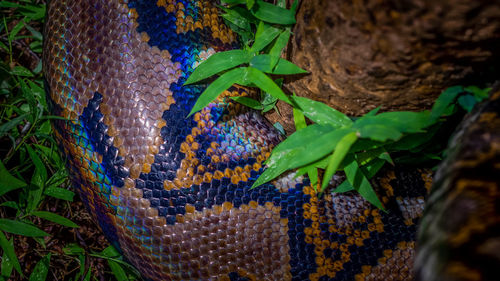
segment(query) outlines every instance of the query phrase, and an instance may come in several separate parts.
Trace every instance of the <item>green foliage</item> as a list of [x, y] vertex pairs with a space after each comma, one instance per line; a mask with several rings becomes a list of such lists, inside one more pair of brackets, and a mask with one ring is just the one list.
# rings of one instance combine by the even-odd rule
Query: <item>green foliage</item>
[[[287, 171], [297, 169], [297, 175], [308, 175], [314, 187], [320, 186], [320, 196], [326, 189], [335, 172], [341, 171], [345, 173], [347, 180], [340, 184], [333, 192], [357, 191], [368, 201], [382, 210], [383, 206], [369, 182], [386, 163], [395, 165], [390, 153], [408, 152], [425, 159], [441, 159], [443, 152], [427, 152], [445, 117], [457, 112], [457, 104], [467, 111], [471, 111], [474, 105], [487, 97], [489, 89], [457, 86], [446, 89], [436, 101], [431, 111], [413, 112], [392, 112], [378, 113], [378, 108], [359, 118], [351, 118], [325, 104], [302, 97], [285, 95], [276, 82], [268, 76], [308, 73], [290, 62], [281, 58], [281, 54], [288, 42], [290, 36], [298, 1], [295, 1], [291, 9], [286, 9], [285, 1], [280, 1], [275, 5], [261, 1], [225, 0], [226, 7], [221, 7], [225, 21], [240, 37], [244, 48], [214, 55], [199, 65], [185, 84], [200, 82], [217, 74], [218, 78], [202, 93], [190, 114], [194, 113], [207, 105], [225, 90], [234, 84], [261, 88], [261, 101], [245, 97], [233, 97], [232, 99], [251, 108], [265, 112], [275, 107], [276, 102], [280, 100], [292, 105], [295, 123], [297, 131], [276, 147], [266, 162], [267, 168], [254, 183], [253, 188], [273, 179]], [[325, 170], [321, 185], [318, 176], [320, 170]], [[310, 121], [311, 125], [307, 125], [306, 118]]]
[[290, 26], [295, 23], [296, 4], [289, 10], [284, 8], [284, 0], [278, 6], [260, 0], [252, 1], [227, 1], [221, 1], [229, 6], [220, 8], [226, 13], [222, 15], [226, 22], [239, 35], [243, 45], [242, 49], [226, 51], [213, 55], [199, 65], [184, 84], [199, 83], [216, 75], [218, 76], [206, 89], [200, 96], [189, 115], [193, 114], [206, 106], [224, 91], [228, 89], [235, 84], [252, 87], [256, 87], [262, 90], [262, 98], [271, 97], [261, 103], [246, 97], [236, 98], [235, 100], [256, 109], [266, 111], [273, 109], [277, 100], [281, 100], [291, 104], [291, 100], [285, 95], [279, 84], [281, 80], [273, 80], [269, 75], [284, 75], [303, 74], [307, 72], [294, 64], [280, 57], [290, 37]]
[[[463, 97], [471, 97], [475, 100], [465, 107], [459, 102], [460, 106], [467, 110], [476, 103], [487, 97], [488, 90], [481, 90], [457, 86], [445, 90], [436, 101], [431, 111], [413, 112], [392, 112], [378, 113], [378, 109], [358, 118], [350, 118], [324, 104], [300, 97], [292, 97], [298, 107], [294, 109], [297, 131], [276, 147], [266, 163], [268, 167], [253, 185], [255, 187], [275, 178], [287, 170], [298, 169], [298, 175], [309, 174], [313, 183], [317, 183], [317, 168], [326, 170], [323, 179], [320, 192], [324, 192], [333, 174], [338, 171], [344, 171], [347, 177], [347, 181], [341, 184], [334, 192], [358, 191], [368, 201], [383, 210], [383, 206], [376, 195], [369, 181], [382, 167], [386, 163], [394, 164], [389, 153], [402, 151], [423, 152], [436, 132], [435, 127], [441, 125], [445, 117], [458, 111], [456, 101]], [[313, 124], [305, 128], [301, 113], [307, 117]], [[440, 159], [442, 152], [425, 156], [431, 159]]]
[[[42, 35], [40, 31], [42, 26], [45, 14], [45, 4], [35, 0], [23, 1], [0, 1], [0, 8], [2, 15], [0, 25], [0, 86], [0, 257], [0, 281], [21, 277], [28, 280], [41, 280], [52, 279], [50, 262], [53, 257], [61, 255], [54, 248], [44, 246], [45, 241], [52, 239], [51, 229], [58, 229], [49, 225], [60, 225], [71, 229], [79, 226], [63, 215], [53, 212], [50, 207], [62, 199], [66, 205], [73, 201], [75, 193], [69, 189], [69, 181], [64, 159], [59, 154], [58, 147], [53, 138], [50, 120], [60, 118], [51, 115], [48, 109], [41, 70]], [[74, 258], [80, 266], [76, 273], [66, 273], [73, 276], [72, 280], [98, 280], [92, 274], [85, 262], [101, 253], [88, 252], [75, 244], [66, 245], [65, 252], [69, 261]], [[35, 256], [41, 256], [29, 273], [20, 263], [18, 257], [22, 250], [17, 243], [28, 238], [40, 245], [41, 252], [36, 251]], [[119, 280], [134, 280], [138, 279], [120, 255], [108, 256], [118, 261], [109, 263], [112, 274]], [[119, 268], [126, 268], [126, 275], [122, 275]], [[26, 53], [32, 54], [30, 58], [26, 59]], [[26, 48], [21, 51], [19, 46]]]
[[123, 257], [113, 246], [109, 246], [101, 252], [92, 254], [92, 256], [100, 258], [106, 259], [114, 275], [117, 279], [119, 281], [135, 280], [140, 279], [140, 273], [131, 265], [124, 261]]

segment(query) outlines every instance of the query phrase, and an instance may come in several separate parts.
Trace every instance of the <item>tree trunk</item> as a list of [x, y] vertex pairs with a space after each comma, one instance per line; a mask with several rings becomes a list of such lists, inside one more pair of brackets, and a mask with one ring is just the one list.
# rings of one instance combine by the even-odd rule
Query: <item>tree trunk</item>
[[[446, 1], [432, 0], [357, 0], [353, 1], [331, 0], [301, 0], [293, 38], [288, 51], [288, 58], [312, 74], [298, 78], [288, 83], [287, 88], [301, 96], [324, 102], [348, 115], [360, 115], [379, 106], [384, 110], [411, 110], [416, 111], [430, 108], [441, 91], [450, 85], [467, 84], [479, 85], [498, 78], [491, 76], [498, 73], [500, 61], [500, 2], [495, 0], [450, 0]], [[291, 110], [282, 104], [280, 110], [284, 117], [280, 120], [288, 131], [293, 130]], [[272, 120], [277, 120], [276, 116], [270, 116]]]

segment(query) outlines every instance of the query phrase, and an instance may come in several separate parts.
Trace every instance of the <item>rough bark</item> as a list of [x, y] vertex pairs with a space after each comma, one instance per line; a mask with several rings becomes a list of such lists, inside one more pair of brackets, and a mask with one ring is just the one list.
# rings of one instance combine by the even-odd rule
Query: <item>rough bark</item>
[[[331, 0], [307, 0], [302, 2], [298, 12], [297, 23], [288, 53], [289, 59], [312, 73], [288, 83], [287, 88], [300, 95], [324, 102], [349, 115], [360, 115], [378, 106], [385, 110], [422, 110], [430, 107], [440, 92], [448, 86], [460, 84], [480, 84], [485, 81], [494, 81], [487, 76], [494, 75], [500, 60], [500, 1], [482, 0], [475, 1], [463, 0], [359, 0], [353, 1]], [[290, 109], [283, 105], [280, 109], [284, 117], [280, 120], [288, 130], [293, 128]], [[275, 121], [277, 116], [269, 116]]]

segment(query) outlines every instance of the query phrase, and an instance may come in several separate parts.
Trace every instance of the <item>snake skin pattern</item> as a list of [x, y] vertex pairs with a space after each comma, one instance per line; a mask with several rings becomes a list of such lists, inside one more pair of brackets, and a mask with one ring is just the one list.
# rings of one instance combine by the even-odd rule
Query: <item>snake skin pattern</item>
[[327, 195], [319, 199], [307, 179], [295, 179], [291, 174], [254, 189], [249, 188], [263, 170], [263, 162], [280, 139], [279, 133], [257, 113], [232, 102], [228, 97], [251, 94], [236, 86], [225, 92], [213, 103], [191, 117], [186, 117], [205, 86], [182, 86], [194, 67], [213, 53], [237, 47], [236, 37], [221, 21], [214, 3], [207, 0], [79, 0], [50, 0], [48, 7], [48, 16], [45, 30], [44, 67], [50, 99], [54, 113], [71, 121], [55, 121], [56, 135], [68, 159], [73, 182], [88, 209], [107, 237], [148, 280], [411, 280], [416, 228], [431, 181], [431, 175], [423, 171], [393, 170], [373, 184], [389, 212], [381, 212], [353, 193]]
[[417, 254], [415, 263], [416, 281], [497, 280], [500, 264], [500, 186], [500, 87], [496, 87], [488, 101], [477, 108], [470, 115], [466, 117], [451, 140], [448, 158], [441, 165], [436, 174], [432, 191], [427, 201], [418, 236]]

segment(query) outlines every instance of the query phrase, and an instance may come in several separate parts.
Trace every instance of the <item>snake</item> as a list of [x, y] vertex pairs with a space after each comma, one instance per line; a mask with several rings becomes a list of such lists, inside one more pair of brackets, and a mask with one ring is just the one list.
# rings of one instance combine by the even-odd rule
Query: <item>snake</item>
[[[44, 37], [43, 65], [49, 102], [53, 114], [62, 117], [53, 121], [55, 136], [66, 158], [73, 185], [98, 226], [108, 239], [141, 274], [145, 280], [411, 280], [417, 276], [429, 277], [425, 259], [419, 256], [423, 268], [413, 270], [417, 229], [432, 182], [432, 170], [395, 167], [376, 179], [373, 184], [387, 211], [381, 211], [353, 192], [319, 195], [308, 179], [290, 173], [256, 188], [250, 188], [265, 168], [264, 162], [283, 137], [261, 114], [232, 101], [233, 96], [252, 96], [252, 91], [236, 85], [225, 91], [206, 107], [192, 116], [187, 115], [207, 85], [183, 85], [196, 66], [216, 52], [238, 48], [237, 35], [225, 25], [214, 2], [206, 0], [52, 0], [48, 2]], [[481, 227], [469, 228], [470, 236]]]

